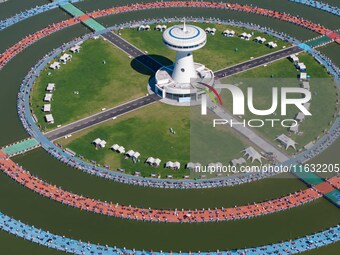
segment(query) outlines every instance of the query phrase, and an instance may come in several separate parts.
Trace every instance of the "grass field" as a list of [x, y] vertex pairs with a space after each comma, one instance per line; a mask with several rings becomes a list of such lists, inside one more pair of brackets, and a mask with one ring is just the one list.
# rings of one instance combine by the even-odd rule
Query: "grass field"
[[[231, 65], [239, 63], [247, 60], [251, 57], [256, 57], [270, 53], [280, 49], [284, 46], [290, 45], [269, 35], [245, 29], [217, 24], [200, 24], [194, 24], [204, 29], [208, 27], [217, 29], [215, 36], [208, 35], [207, 44], [200, 50], [194, 52], [194, 60], [205, 65], [209, 68], [215, 71]], [[149, 31], [137, 31], [137, 29], [124, 29], [119, 32], [121, 36], [139, 48], [153, 55], [163, 56], [173, 60], [175, 59], [175, 52], [165, 47], [162, 41], [162, 32], [154, 30], [154, 24]], [[258, 44], [251, 40], [247, 41], [243, 40], [236, 36], [234, 37], [224, 37], [221, 33], [227, 29], [232, 29], [238, 34], [245, 32], [254, 34], [252, 38], [253, 39], [258, 36], [266, 38], [267, 42], [272, 41], [277, 42], [278, 47], [274, 49], [270, 49], [263, 44]], [[171, 26], [178, 23], [170, 23], [166, 26]]]
[[[31, 102], [33, 110], [43, 131], [51, 130], [59, 125], [63, 125], [98, 112], [103, 108], [109, 108], [138, 97], [147, 93], [147, 83], [150, 73], [139, 63], [130, 59], [122, 52], [111, 44], [101, 40], [91, 40], [84, 42], [80, 54], [74, 54], [71, 62], [62, 66], [60, 70], [51, 70], [47, 68], [39, 76], [33, 89]], [[209, 27], [216, 27], [218, 31], [215, 36], [210, 36], [207, 44], [202, 50], [195, 52], [196, 61], [201, 62], [214, 70], [246, 60], [253, 56], [257, 56], [269, 53], [275, 50], [251, 41], [242, 40], [238, 37], [232, 38], [223, 37], [220, 33], [225, 30], [227, 26], [210, 24]], [[154, 30], [141, 32], [127, 29], [122, 32], [123, 36], [138, 47], [145, 50], [155, 58], [168, 65], [175, 59], [175, 53], [164, 46], [161, 37], [161, 33]], [[56, 83], [56, 90], [53, 94], [52, 105], [52, 112], [55, 122], [54, 124], [46, 124], [44, 118], [46, 114], [42, 112], [43, 102], [46, 87], [48, 83]], [[236, 32], [240, 33], [244, 31], [251, 32], [243, 29], [233, 28]], [[280, 48], [289, 44], [283, 42], [278, 42]], [[267, 35], [260, 35], [270, 40], [277, 41]], [[199, 24], [204, 28], [208, 26], [207, 24]], [[254, 37], [259, 34], [254, 33]], [[106, 64], [102, 63], [105, 59]]]
[[[124, 168], [129, 174], [139, 170], [143, 176], [149, 176], [153, 173], [166, 177], [167, 174], [171, 174], [175, 178], [182, 178], [184, 174], [189, 174], [189, 171], [184, 169], [185, 164], [190, 161], [190, 108], [171, 106], [161, 103], [156, 103], [151, 105], [127, 114], [105, 123], [80, 132], [67, 139], [62, 138], [57, 142], [73, 150], [82, 156], [90, 160], [95, 160], [97, 164], [103, 165], [104, 164], [110, 165], [111, 169]], [[220, 129], [213, 138], [217, 141], [223, 141], [224, 149], [220, 155], [214, 155], [217, 161], [228, 164], [231, 159], [242, 156], [241, 152], [247, 144], [238, 138], [228, 129]], [[131, 160], [127, 160], [121, 155], [113, 152], [109, 149], [114, 143], [124, 146], [126, 151], [130, 149], [141, 153], [141, 162], [135, 164]], [[180, 161], [182, 170], [176, 171], [163, 168], [163, 164], [169, 160], [174, 161]], [[150, 156], [162, 159], [161, 165], [157, 168], [151, 167], [143, 163]], [[108, 142], [107, 148], [97, 150], [91, 142], [97, 138], [101, 138]], [[199, 142], [202, 146], [212, 137], [205, 137]], [[176, 134], [170, 133], [170, 127], [175, 130]], [[207, 122], [201, 127], [207, 127]], [[200, 162], [203, 164], [212, 162]]]
[[[71, 62], [61, 67], [60, 70], [55, 70], [45, 69], [37, 80], [32, 92], [32, 108], [42, 126], [42, 130], [55, 128], [58, 124], [65, 124], [98, 112], [103, 108], [109, 108], [144, 95], [147, 93], [147, 84], [149, 77], [134, 71], [130, 65], [131, 61], [126, 54], [102, 39], [93, 39], [82, 43], [80, 54], [74, 54]], [[43, 100], [47, 83], [56, 83], [56, 89], [53, 94], [52, 107], [52, 113], [55, 120], [55, 124], [45, 124], [44, 118], [45, 114], [41, 110], [44, 104]], [[76, 90], [80, 94], [74, 94]], [[106, 64], [102, 63], [105, 59]]]
[[[298, 129], [303, 133], [290, 136], [298, 143], [297, 148], [301, 148], [311, 141], [322, 134], [323, 130], [327, 130], [336, 113], [336, 109], [337, 89], [327, 73], [326, 69], [319, 65], [310, 55], [304, 53], [299, 55], [300, 61], [305, 63], [307, 67], [307, 72], [311, 77], [310, 84], [312, 96], [310, 112], [312, 113], [312, 116], [307, 116]], [[277, 62], [267, 65], [269, 66], [256, 68], [223, 80], [222, 82], [229, 83], [243, 83], [239, 86], [246, 94], [247, 88], [255, 84], [254, 89], [254, 106], [258, 109], [269, 109], [272, 103], [271, 99], [272, 87], [281, 87], [298, 86], [295, 80], [299, 72], [295, 69], [294, 64], [287, 59], [284, 59]], [[289, 134], [288, 129], [277, 124], [273, 129], [270, 124], [263, 127], [255, 129], [261, 134], [272, 140], [282, 133]], [[282, 119], [294, 119], [299, 110], [294, 106], [287, 106], [287, 114], [284, 118], [277, 115], [265, 116], [255, 116], [246, 110], [245, 119], [267, 119], [271, 118]], [[230, 94], [223, 90], [222, 95], [227, 109], [232, 109], [232, 98]], [[280, 108], [279, 106], [276, 113], [280, 114]], [[289, 152], [293, 153], [293, 149], [289, 149]], [[270, 77], [278, 78], [280, 79], [273, 79]], [[294, 78], [290, 80], [284, 78]]]

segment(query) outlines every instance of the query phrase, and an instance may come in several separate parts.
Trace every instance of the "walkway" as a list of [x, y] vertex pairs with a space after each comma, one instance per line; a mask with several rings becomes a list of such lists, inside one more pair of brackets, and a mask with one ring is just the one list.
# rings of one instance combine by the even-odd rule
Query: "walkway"
[[327, 230], [300, 238], [288, 241], [271, 244], [252, 248], [240, 249], [236, 249], [228, 251], [189, 252], [167, 252], [147, 251], [131, 250], [123, 248], [111, 247], [78, 240], [72, 239], [54, 234], [23, 223], [8, 216], [0, 212], [0, 229], [6, 232], [31, 242], [53, 249], [79, 255], [238, 255], [243, 254], [252, 255], [275, 254], [279, 254], [283, 255], [294, 254], [315, 249], [340, 241], [340, 226], [335, 226]]
[[327, 181], [319, 176], [311, 169], [306, 169], [306, 168], [302, 166], [298, 168], [297, 168], [292, 171], [290, 171], [302, 181], [313, 188], [327, 199], [338, 207], [340, 208], [340, 192], [337, 185], [332, 184], [332, 180], [335, 183], [339, 183], [339, 177], [334, 177]]
[[95, 20], [90, 17], [74, 5], [71, 3], [65, 2], [61, 2], [59, 5], [61, 9], [62, 9], [74, 17], [78, 17], [81, 21], [84, 24], [92, 30], [95, 31], [100, 31], [105, 29], [105, 27], [103, 26]]
[[39, 147], [40, 145], [38, 141], [34, 138], [30, 138], [25, 140], [24, 140], [7, 146], [3, 148], [2, 147], [2, 151], [11, 157], [14, 156], [24, 153]]
[[66, 205], [80, 209], [113, 217], [117, 217], [126, 219], [142, 221], [174, 223], [190, 223], [205, 222], [226, 221], [244, 219], [265, 215], [290, 209], [318, 199], [322, 196], [315, 190], [311, 188], [293, 193], [286, 196], [262, 202], [228, 208], [200, 209], [195, 209], [191, 210], [183, 209], [176, 210], [151, 208], [145, 209], [136, 207], [120, 205], [112, 202], [104, 202], [94, 199], [69, 192], [64, 190], [60, 187], [57, 187], [33, 176], [22, 168], [0, 151], [0, 170], [17, 182], [29, 189], [43, 196]]

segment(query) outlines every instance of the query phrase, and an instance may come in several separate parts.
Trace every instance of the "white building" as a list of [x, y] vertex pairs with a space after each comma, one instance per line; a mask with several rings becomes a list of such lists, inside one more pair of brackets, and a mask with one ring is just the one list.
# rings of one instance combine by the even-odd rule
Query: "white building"
[[189, 25], [185, 24], [171, 27], [165, 30], [163, 34], [163, 43], [170, 49], [176, 51], [176, 60], [172, 66], [163, 67], [157, 71], [155, 76], [156, 80], [155, 92], [163, 98], [174, 100], [187, 103], [193, 98], [196, 100], [198, 99], [197, 94], [205, 90], [198, 86], [199, 82], [204, 82], [204, 83], [212, 86], [214, 83], [214, 73], [203, 65], [199, 63], [194, 63], [192, 52], [200, 49], [205, 46], [207, 39], [206, 31], [196, 26]]

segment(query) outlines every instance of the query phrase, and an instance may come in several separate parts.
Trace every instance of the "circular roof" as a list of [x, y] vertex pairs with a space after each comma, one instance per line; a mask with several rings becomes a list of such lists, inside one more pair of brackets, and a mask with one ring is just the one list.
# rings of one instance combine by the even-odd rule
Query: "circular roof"
[[206, 34], [204, 30], [196, 26], [182, 24], [184, 25], [177, 25], [169, 28], [164, 31], [163, 36], [163, 40], [165, 44], [169, 47], [176, 49], [179, 48], [179, 49], [184, 48], [191, 48], [191, 50], [198, 48], [196, 49], [203, 47], [206, 42], [206, 38], [207, 38]]

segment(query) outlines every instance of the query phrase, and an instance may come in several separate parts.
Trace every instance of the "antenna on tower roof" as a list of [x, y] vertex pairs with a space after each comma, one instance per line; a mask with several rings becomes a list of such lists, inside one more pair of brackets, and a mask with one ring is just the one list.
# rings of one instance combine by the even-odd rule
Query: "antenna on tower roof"
[[183, 26], [183, 32], [187, 32], [186, 21], [184, 17], [183, 23], [184, 21]]

